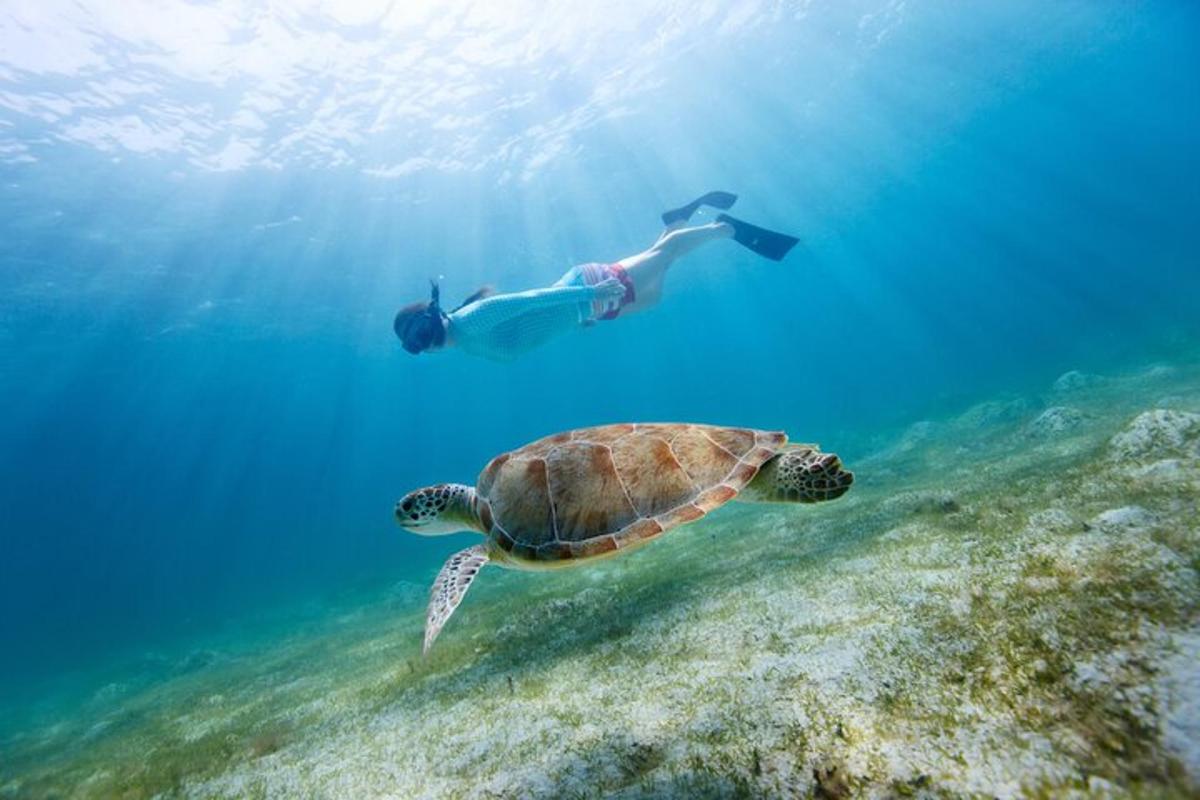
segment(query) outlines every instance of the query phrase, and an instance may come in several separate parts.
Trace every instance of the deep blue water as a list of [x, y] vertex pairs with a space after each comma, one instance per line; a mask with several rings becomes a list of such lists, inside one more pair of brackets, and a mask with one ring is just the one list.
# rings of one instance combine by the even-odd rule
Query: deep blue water
[[[338, 22], [317, 7], [282, 23], [216, 6], [184, 6], [225, 21], [224, 34], [181, 22], [132, 26], [133, 10], [0, 10], [0, 636], [0, 687], [8, 697], [119, 656], [167, 647], [290, 605], [410, 578], [424, 583], [459, 540], [417, 540], [394, 527], [391, 505], [405, 490], [441, 480], [470, 481], [491, 455], [560, 429], [623, 420], [691, 420], [783, 429], [854, 458], [876, 433], [1002, 391], [1039, 391], [1070, 367], [1109, 372], [1132, 360], [1195, 350], [1200, 286], [1200, 14], [1190, 2], [788, 3], [639, 4], [620, 14], [473, 17], [467, 2], [396, 28], [367, 13]], [[389, 328], [396, 306], [424, 296], [427, 277], [440, 276], [448, 300], [489, 281], [506, 290], [549, 284], [573, 263], [629, 256], [655, 239], [659, 212], [714, 187], [738, 192], [741, 217], [803, 236], [804, 246], [779, 265], [723, 241], [675, 266], [663, 305], [651, 313], [578, 332], [511, 364], [403, 353]], [[212, 64], [196, 63], [208, 36], [222, 45]], [[262, 78], [261, 60], [279, 65], [275, 84]], [[496, 52], [476, 53], [487, 30]]]

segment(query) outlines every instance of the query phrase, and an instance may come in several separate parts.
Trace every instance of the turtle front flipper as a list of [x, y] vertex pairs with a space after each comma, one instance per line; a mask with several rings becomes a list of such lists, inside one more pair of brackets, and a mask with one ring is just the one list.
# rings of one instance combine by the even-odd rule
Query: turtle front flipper
[[746, 502], [789, 502], [812, 503], [836, 499], [847, 492], [854, 481], [853, 473], [845, 470], [836, 454], [821, 452], [816, 446], [802, 445], [791, 445], [763, 465], [758, 474], [736, 499]]
[[445, 563], [433, 585], [428, 606], [423, 648], [423, 653], [427, 653], [444, 625], [461, 602], [466, 592], [481, 568], [490, 561], [485, 545], [476, 545], [453, 554]]

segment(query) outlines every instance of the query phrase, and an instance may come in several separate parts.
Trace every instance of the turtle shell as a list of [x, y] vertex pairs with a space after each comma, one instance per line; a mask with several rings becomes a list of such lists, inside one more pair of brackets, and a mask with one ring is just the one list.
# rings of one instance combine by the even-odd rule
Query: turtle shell
[[603, 556], [654, 538], [677, 525], [693, 521], [736, 496], [755, 476], [762, 465], [780, 451], [787, 441], [785, 433], [691, 424], [620, 424], [575, 430], [547, 437], [493, 459], [480, 474], [476, 488], [480, 517], [496, 545], [518, 561], [550, 562]]

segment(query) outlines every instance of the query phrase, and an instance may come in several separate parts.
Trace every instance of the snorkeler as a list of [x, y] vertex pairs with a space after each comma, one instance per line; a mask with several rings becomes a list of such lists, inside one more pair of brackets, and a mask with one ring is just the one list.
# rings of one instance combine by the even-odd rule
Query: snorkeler
[[394, 319], [394, 330], [405, 350], [413, 354], [456, 347], [468, 353], [498, 360], [510, 360], [568, 331], [644, 310], [660, 302], [665, 274], [676, 260], [707, 242], [729, 238], [769, 260], [780, 261], [799, 242], [797, 238], [760, 228], [721, 213], [716, 222], [690, 227], [684, 226], [702, 205], [727, 211], [736, 201], [736, 195], [715, 190], [681, 207], [661, 214], [665, 229], [649, 249], [614, 263], [592, 263], [575, 266], [548, 288], [496, 295], [489, 287], [482, 288], [449, 313], [441, 309], [438, 285], [432, 285], [431, 300], [403, 306]]

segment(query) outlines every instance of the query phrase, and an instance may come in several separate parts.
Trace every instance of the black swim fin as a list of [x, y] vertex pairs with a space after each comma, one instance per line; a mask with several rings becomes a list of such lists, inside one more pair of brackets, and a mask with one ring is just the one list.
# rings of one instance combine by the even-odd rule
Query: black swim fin
[[686, 221], [703, 205], [723, 210], [729, 210], [737, 200], [737, 195], [722, 191], [712, 191], [681, 207], [664, 212], [661, 216], [665, 226], [669, 226], [676, 222]]
[[735, 230], [734, 240], [743, 246], [768, 259], [780, 262], [800, 240], [795, 237], [761, 228], [724, 214], [719, 214], [716, 221], [728, 224]]

